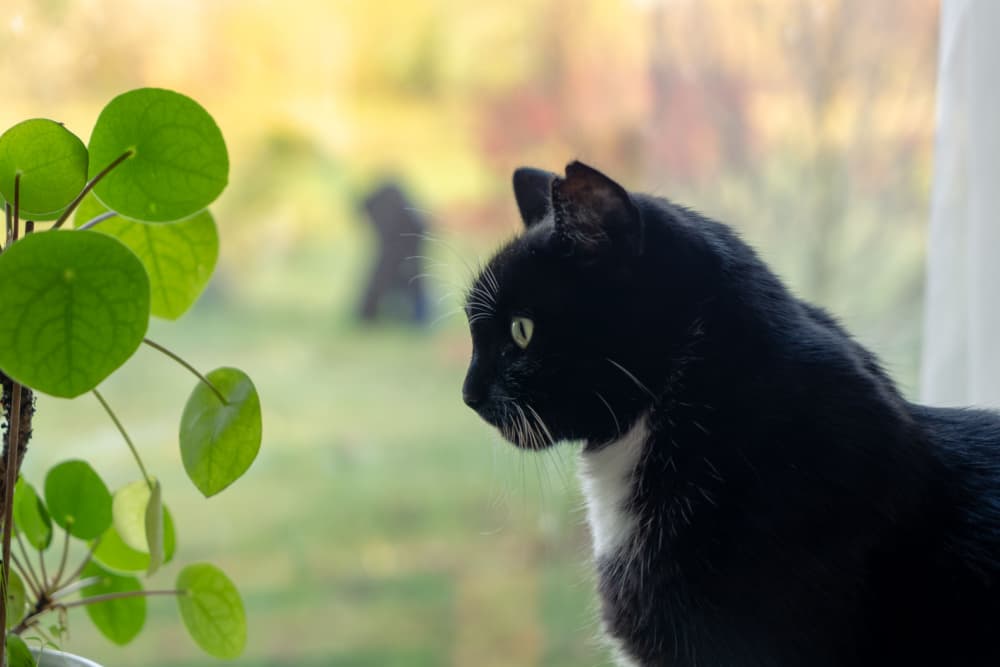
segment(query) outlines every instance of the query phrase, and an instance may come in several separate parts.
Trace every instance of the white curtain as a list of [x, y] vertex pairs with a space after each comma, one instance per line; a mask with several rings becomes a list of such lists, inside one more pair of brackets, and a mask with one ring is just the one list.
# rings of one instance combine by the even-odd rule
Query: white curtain
[[939, 54], [937, 127], [930, 229], [921, 385], [921, 400], [931, 404], [1000, 407], [1000, 0], [942, 0]]

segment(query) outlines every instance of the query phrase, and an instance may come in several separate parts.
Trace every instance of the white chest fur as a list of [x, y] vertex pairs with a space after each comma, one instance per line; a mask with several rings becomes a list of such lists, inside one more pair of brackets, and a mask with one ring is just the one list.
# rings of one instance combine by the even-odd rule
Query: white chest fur
[[587, 508], [587, 516], [592, 535], [595, 559], [599, 560], [614, 553], [631, 538], [637, 526], [637, 519], [627, 511], [626, 506], [631, 495], [634, 473], [647, 445], [650, 435], [645, 414], [636, 423], [628, 432], [615, 441], [596, 451], [584, 451], [580, 459], [579, 474]]

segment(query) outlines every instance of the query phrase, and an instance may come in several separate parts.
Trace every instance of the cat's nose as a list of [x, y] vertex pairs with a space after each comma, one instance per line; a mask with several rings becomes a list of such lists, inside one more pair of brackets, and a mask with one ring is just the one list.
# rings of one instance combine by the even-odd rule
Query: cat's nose
[[470, 387], [470, 383], [467, 382], [463, 387], [462, 394], [463, 400], [467, 406], [473, 409], [476, 409], [482, 405], [484, 401], [484, 393], [474, 388]]
[[463, 399], [466, 405], [473, 409], [477, 409], [483, 405], [487, 396], [486, 383], [482, 382], [477, 371], [477, 364], [473, 361], [463, 384], [462, 391]]

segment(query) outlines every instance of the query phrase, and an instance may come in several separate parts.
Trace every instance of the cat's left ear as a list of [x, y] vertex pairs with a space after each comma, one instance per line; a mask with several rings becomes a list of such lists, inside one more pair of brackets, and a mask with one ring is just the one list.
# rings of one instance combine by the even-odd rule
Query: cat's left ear
[[512, 181], [515, 197], [525, 228], [529, 228], [542, 220], [551, 209], [551, 199], [552, 185], [558, 178], [557, 174], [533, 168], [521, 167], [514, 172]]
[[641, 253], [643, 242], [643, 228], [638, 209], [627, 191], [617, 183], [600, 172], [580, 162], [576, 161], [567, 165], [565, 178], [556, 181], [552, 189], [555, 214], [555, 232], [574, 254], [594, 256], [610, 251], [634, 256]]

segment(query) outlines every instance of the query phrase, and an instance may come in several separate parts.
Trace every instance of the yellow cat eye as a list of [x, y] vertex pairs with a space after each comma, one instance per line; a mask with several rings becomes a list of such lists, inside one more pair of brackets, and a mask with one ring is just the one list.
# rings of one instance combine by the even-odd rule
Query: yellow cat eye
[[526, 317], [517, 316], [512, 318], [511, 327], [511, 334], [514, 341], [519, 347], [523, 349], [527, 348], [532, 336], [534, 324], [532, 320]]

